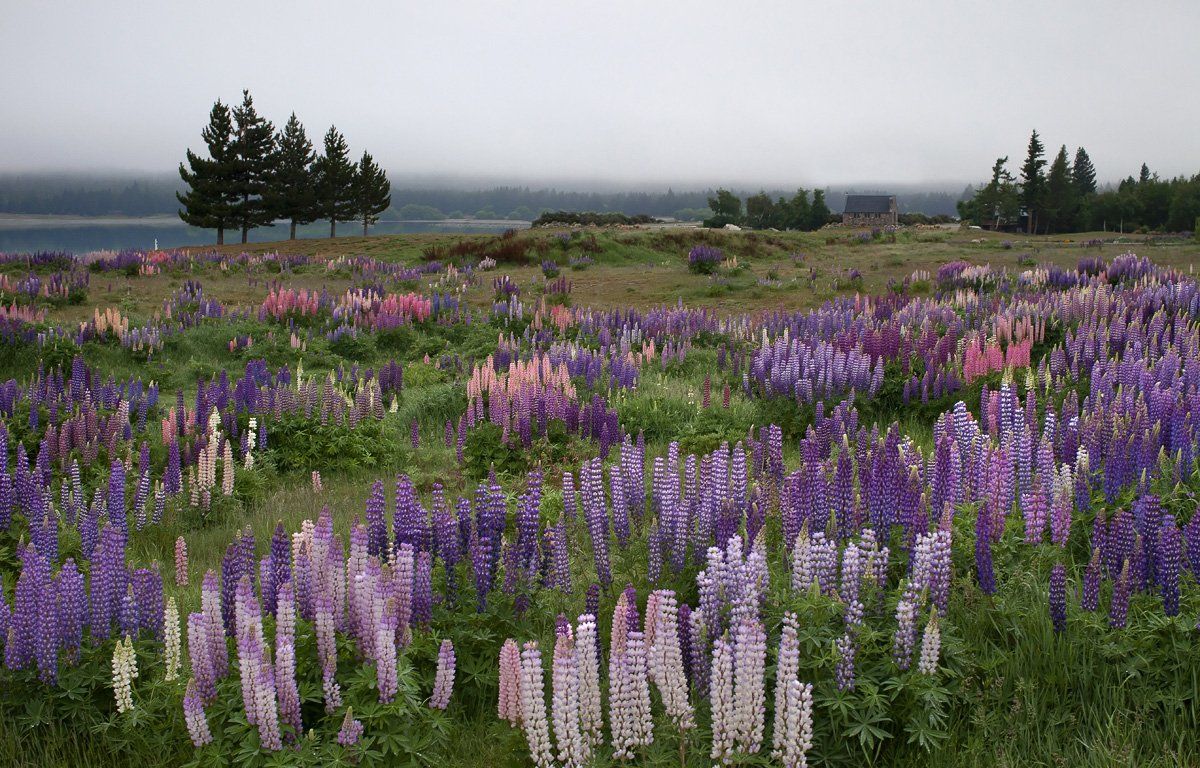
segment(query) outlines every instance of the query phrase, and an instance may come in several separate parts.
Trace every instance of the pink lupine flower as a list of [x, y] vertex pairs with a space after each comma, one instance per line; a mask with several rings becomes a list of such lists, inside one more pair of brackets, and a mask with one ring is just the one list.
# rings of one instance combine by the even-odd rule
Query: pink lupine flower
[[184, 587], [188, 586], [188, 552], [186, 542], [183, 536], [179, 536], [176, 540], [175, 545], [175, 574], [176, 586], [180, 587]]
[[520, 659], [520, 652], [516, 643], [513, 639], [507, 639], [501, 648], [499, 660], [499, 690], [498, 713], [499, 717], [509, 722], [510, 726], [515, 727], [521, 723], [521, 707], [520, 682], [521, 678]]

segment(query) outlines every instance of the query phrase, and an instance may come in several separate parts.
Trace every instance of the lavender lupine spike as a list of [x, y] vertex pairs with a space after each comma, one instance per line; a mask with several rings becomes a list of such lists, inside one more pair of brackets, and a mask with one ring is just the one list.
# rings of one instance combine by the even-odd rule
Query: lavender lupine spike
[[640, 631], [629, 630], [619, 652], [614, 652], [610, 658], [609, 689], [610, 718], [614, 755], [617, 759], [624, 760], [635, 756], [637, 747], [651, 744], [653, 739], [644, 637]]
[[734, 677], [734, 650], [725, 638], [718, 638], [713, 646], [712, 677], [709, 696], [711, 704], [712, 720], [712, 744], [710, 756], [713, 760], [729, 763], [735, 751], [735, 737], [738, 730], [735, 710]]
[[362, 723], [353, 717], [353, 713], [352, 708], [348, 708], [336, 738], [338, 744], [346, 748], [351, 748], [356, 746], [364, 733], [364, 727]]
[[1081, 606], [1085, 611], [1093, 612], [1097, 610], [1099, 605], [1099, 596], [1103, 575], [1100, 553], [1100, 549], [1093, 549], [1092, 554], [1084, 574], [1081, 601]]
[[434, 689], [429, 705], [434, 708], [444, 710], [448, 707], [453, 691], [456, 661], [453, 643], [448, 638], [440, 643]]
[[191, 679], [188, 683], [182, 703], [185, 721], [190, 737], [194, 746], [199, 748], [210, 744], [213, 740], [204, 709], [204, 702], [195, 679]]

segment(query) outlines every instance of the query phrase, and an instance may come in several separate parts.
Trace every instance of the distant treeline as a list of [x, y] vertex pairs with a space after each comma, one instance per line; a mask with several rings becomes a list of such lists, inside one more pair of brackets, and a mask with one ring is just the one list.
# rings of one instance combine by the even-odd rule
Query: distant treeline
[[[508, 219], [534, 220], [543, 213], [559, 211], [593, 211], [697, 221], [712, 215], [706, 201], [716, 190], [649, 192], [585, 192], [523, 186], [503, 186], [474, 190], [425, 187], [393, 188], [391, 192], [392, 206], [380, 217], [411, 220], [453, 218]], [[0, 176], [0, 213], [142, 216], [160, 214], [174, 215], [179, 207], [174, 193], [183, 189], [177, 177], [77, 176], [63, 174], [42, 176], [22, 175]], [[954, 215], [959, 195], [946, 192], [900, 192], [895, 192], [901, 213], [921, 213], [929, 216]], [[826, 202], [834, 212], [841, 212], [847, 194], [892, 193], [889, 189], [830, 189], [826, 191]], [[794, 190], [770, 192], [772, 197], [794, 194]], [[751, 197], [755, 191], [735, 190], [740, 197]]]
[[630, 216], [622, 213], [605, 213], [558, 211], [544, 213], [532, 222], [532, 226], [537, 227], [544, 226], [563, 225], [600, 226], [649, 224], [659, 220], [644, 214]]
[[1008, 170], [1008, 156], [998, 158], [993, 165], [990, 180], [976, 191], [970, 190], [958, 207], [962, 219], [985, 228], [1047, 234], [1095, 230], [1130, 231], [1143, 230], [1182, 232], [1200, 228], [1200, 174], [1162, 179], [1143, 162], [1137, 177], [1129, 175], [1114, 187], [1098, 188], [1096, 171], [1085, 148], [1077, 148], [1072, 158], [1063, 144], [1052, 161], [1047, 161], [1043, 144], [1035, 129], [1030, 138], [1019, 178]]
[[106, 215], [145, 216], [160, 214], [174, 214], [178, 207], [175, 195], [181, 186], [177, 178], [155, 178], [133, 179], [126, 177], [101, 177], [62, 175], [0, 175], [0, 213], [54, 215], [98, 216]]

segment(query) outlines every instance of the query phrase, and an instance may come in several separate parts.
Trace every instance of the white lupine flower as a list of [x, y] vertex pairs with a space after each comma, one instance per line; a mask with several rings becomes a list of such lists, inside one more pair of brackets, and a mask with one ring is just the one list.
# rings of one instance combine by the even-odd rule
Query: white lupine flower
[[940, 648], [940, 630], [937, 619], [937, 614], [936, 610], [931, 613], [930, 619], [923, 634], [918, 670], [923, 674], [934, 675], [938, 671]]
[[557, 636], [552, 665], [552, 714], [555, 739], [558, 746], [558, 759], [568, 768], [575, 768], [590, 759], [590, 750], [580, 729], [579, 683], [574, 641], [568, 633]]
[[595, 619], [588, 613], [579, 617], [575, 650], [578, 668], [580, 701], [580, 723], [584, 736], [590, 745], [595, 746], [603, 743], [603, 720]]
[[527, 641], [521, 653], [521, 683], [520, 687], [522, 723], [533, 762], [539, 768], [549, 768], [554, 764], [544, 695], [544, 677], [540, 652], [536, 641]]
[[764, 674], [766, 646], [765, 633], [760, 623], [752, 619], [745, 619], [738, 626], [735, 642], [734, 697], [734, 736], [740, 751], [749, 754], [757, 753], [760, 749], [764, 730], [765, 706]]
[[773, 755], [786, 768], [805, 768], [807, 764], [806, 752], [812, 747], [812, 684], [803, 684], [794, 678], [788, 682], [785, 691], [785, 697], [787, 701], [787, 711], [782, 726], [782, 736], [778, 741], [780, 745], [779, 755]]
[[224, 446], [224, 450], [222, 460], [222, 491], [223, 495], [228, 496], [232, 495], [234, 486], [234, 462], [233, 453], [230, 441], [226, 440]]
[[126, 635], [123, 641], [118, 641], [114, 649], [112, 664], [112, 679], [117, 711], [122, 714], [133, 709], [132, 694], [132, 680], [138, 677], [136, 658], [130, 637]]
[[175, 598], [169, 597], [164, 612], [164, 652], [166, 671], [164, 678], [167, 682], [178, 679], [181, 666], [181, 638], [180, 617]]
[[634, 748], [652, 743], [653, 736], [643, 634], [637, 630], [628, 633], [624, 651], [610, 657], [609, 698], [614, 757], [622, 760], [635, 757]]
[[788, 733], [785, 726], [794, 715], [791, 711], [790, 684], [797, 681], [799, 661], [799, 649], [797, 619], [796, 614], [790, 611], [785, 613], [777, 663], [775, 689], [775, 706], [772, 757], [779, 759], [785, 747], [785, 734]]
[[[693, 710], [688, 698], [688, 685], [684, 667], [678, 631], [678, 611], [674, 593], [670, 590], [657, 590], [652, 594], [656, 616], [654, 623], [655, 637], [650, 650], [651, 666], [656, 672], [652, 678], [661, 695], [665, 710], [679, 731], [685, 731], [694, 727]], [[648, 625], [650, 607], [648, 605]]]

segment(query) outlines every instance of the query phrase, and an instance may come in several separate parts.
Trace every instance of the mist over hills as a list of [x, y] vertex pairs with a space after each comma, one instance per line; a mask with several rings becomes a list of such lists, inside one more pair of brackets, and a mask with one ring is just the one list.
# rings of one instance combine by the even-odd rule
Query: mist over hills
[[[694, 220], [708, 214], [707, 199], [719, 184], [701, 188], [639, 182], [624, 183], [590, 180], [523, 181], [515, 183], [496, 178], [397, 174], [393, 176], [392, 207], [384, 217], [393, 219], [484, 218], [532, 219], [548, 210], [615, 212]], [[180, 207], [174, 195], [183, 186], [175, 173], [153, 175], [114, 171], [80, 173], [60, 172], [0, 174], [0, 214], [99, 216], [137, 216], [174, 215]], [[827, 187], [827, 199], [833, 211], [841, 211], [846, 193], [896, 193], [900, 212], [954, 215], [965, 185], [933, 184], [885, 184], [879, 182]], [[725, 184], [741, 198], [758, 192], [762, 187], [751, 184]], [[796, 189], [765, 188], [772, 197], [790, 196]]]

